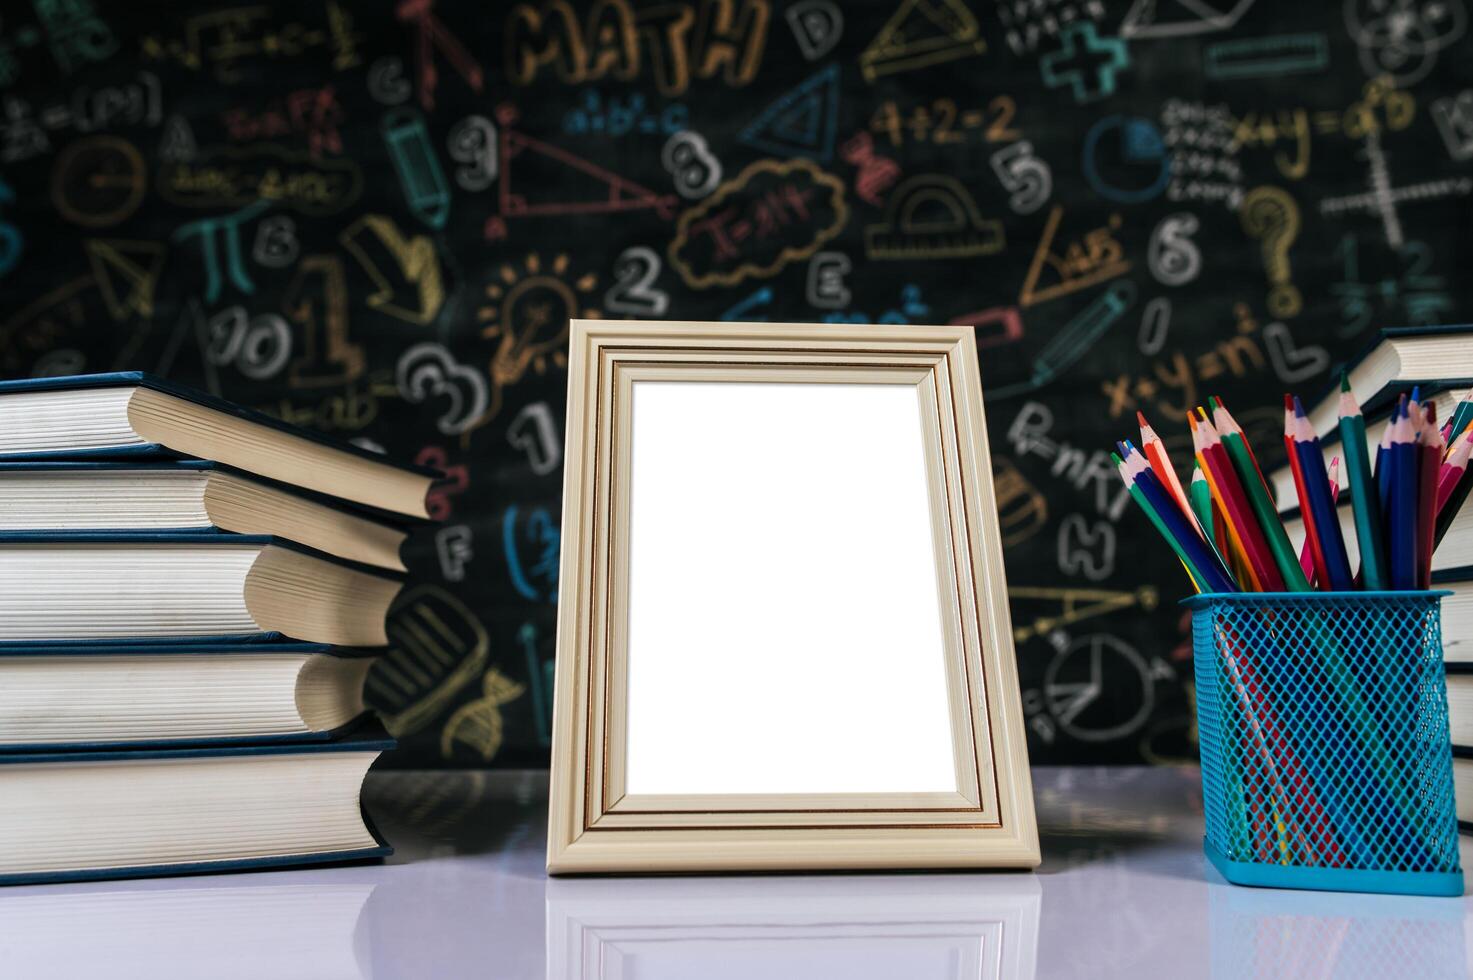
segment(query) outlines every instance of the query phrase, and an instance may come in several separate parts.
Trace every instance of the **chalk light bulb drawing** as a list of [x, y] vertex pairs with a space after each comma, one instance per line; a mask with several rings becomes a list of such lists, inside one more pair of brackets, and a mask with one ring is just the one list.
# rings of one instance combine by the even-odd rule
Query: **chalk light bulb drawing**
[[529, 368], [542, 375], [550, 365], [565, 369], [570, 318], [600, 319], [600, 310], [584, 306], [597, 284], [597, 276], [591, 272], [569, 281], [570, 258], [565, 252], [557, 255], [545, 272], [542, 257], [536, 252], [528, 254], [520, 269], [512, 264], [503, 264], [484, 292], [489, 302], [478, 310], [482, 338], [498, 338], [498, 346], [490, 361], [491, 399], [486, 412], [463, 433], [464, 442], [471, 432], [495, 418], [503, 403], [502, 390], [521, 381]]

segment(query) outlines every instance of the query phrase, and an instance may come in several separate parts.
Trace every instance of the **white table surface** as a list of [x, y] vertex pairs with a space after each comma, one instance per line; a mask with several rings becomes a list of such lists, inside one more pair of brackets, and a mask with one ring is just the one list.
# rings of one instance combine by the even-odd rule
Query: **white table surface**
[[811, 978], [938, 980], [1011, 977], [1395, 977], [1467, 977], [1473, 940], [1473, 901], [1260, 890], [1229, 886], [1208, 867], [1201, 853], [1202, 816], [1195, 769], [1040, 768], [1033, 771], [1045, 861], [1036, 874], [998, 873], [550, 879], [544, 875], [545, 772], [382, 772], [369, 776], [367, 807], [398, 852], [384, 865], [0, 889], [0, 974], [6, 977], [287, 978], [608, 978], [612, 980], [711, 980]]

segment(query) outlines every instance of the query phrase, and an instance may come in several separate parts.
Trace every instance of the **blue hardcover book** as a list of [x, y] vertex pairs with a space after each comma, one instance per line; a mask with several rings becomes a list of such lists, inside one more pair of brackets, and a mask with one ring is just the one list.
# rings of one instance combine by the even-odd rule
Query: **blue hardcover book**
[[381, 646], [386, 643], [385, 616], [403, 581], [401, 576], [316, 552], [278, 537], [208, 533], [0, 534], [0, 642], [26, 643], [163, 638], [226, 641], [280, 637], [346, 646]]
[[90, 749], [102, 750], [329, 740], [352, 729], [365, 718], [364, 685], [374, 659], [370, 652], [306, 643], [274, 642], [210, 644], [137, 640], [129, 642], [0, 644], [0, 753]]
[[395, 745], [381, 730], [371, 728], [332, 741], [108, 752], [0, 753], [0, 885], [212, 872], [379, 858], [391, 852], [360, 807], [360, 791], [372, 761]]
[[139, 461], [0, 461], [0, 533], [115, 532], [202, 532], [275, 535], [340, 558], [400, 572], [406, 570], [399, 553], [411, 525], [425, 522], [379, 510], [375, 510], [250, 474], [207, 460], [152, 459]]
[[111, 459], [169, 455], [214, 460], [250, 473], [363, 505], [417, 518], [428, 518], [425, 497], [438, 473], [432, 469], [394, 465], [377, 454], [142, 372], [115, 373], [0, 382], [0, 459], [86, 458]]
[[[1420, 385], [1429, 393], [1451, 388], [1473, 387], [1473, 323], [1382, 329], [1359, 354], [1342, 366], [1350, 382], [1352, 393], [1368, 418], [1385, 409], [1402, 393]], [[1330, 390], [1314, 405], [1310, 418], [1316, 432], [1323, 437], [1334, 429], [1338, 420], [1339, 375], [1342, 368], [1338, 367], [1331, 372]]]

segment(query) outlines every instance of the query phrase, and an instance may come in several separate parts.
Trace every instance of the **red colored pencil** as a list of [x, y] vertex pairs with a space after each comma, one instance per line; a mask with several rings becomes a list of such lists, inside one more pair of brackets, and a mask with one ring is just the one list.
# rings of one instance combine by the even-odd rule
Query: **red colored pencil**
[[1214, 426], [1204, 417], [1200, 420], [1192, 420], [1193, 438], [1199, 460], [1214, 489], [1221, 494], [1227, 518], [1236, 529], [1255, 577], [1264, 591], [1286, 591], [1287, 587], [1269, 548], [1267, 541], [1247, 499], [1246, 493], [1233, 468], [1231, 461]]
[[1458, 441], [1447, 455], [1439, 473], [1437, 496], [1435, 507], [1436, 513], [1440, 516], [1443, 510], [1466, 473], [1473, 450], [1473, 431]]
[[1206, 535], [1191, 506], [1190, 501], [1180, 482], [1162, 441], [1147, 421], [1143, 413], [1138, 410], [1137, 415], [1142, 443], [1141, 448], [1152, 470], [1181, 508], [1191, 525], [1205, 541]]
[[1444, 454], [1444, 446], [1441, 433], [1436, 424], [1436, 404], [1429, 402], [1424, 408], [1425, 413], [1421, 444], [1418, 450], [1420, 469], [1418, 481], [1417, 568], [1420, 589], [1430, 589], [1432, 556], [1435, 545], [1435, 525], [1438, 476]]

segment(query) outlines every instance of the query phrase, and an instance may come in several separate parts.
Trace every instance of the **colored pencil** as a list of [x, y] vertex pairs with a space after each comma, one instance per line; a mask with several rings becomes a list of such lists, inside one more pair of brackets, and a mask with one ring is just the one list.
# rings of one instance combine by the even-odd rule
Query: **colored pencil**
[[1247, 500], [1267, 544], [1271, 556], [1287, 589], [1294, 591], [1309, 591], [1310, 584], [1299, 564], [1251, 448], [1242, 430], [1219, 399], [1214, 399], [1213, 421], [1227, 455], [1244, 489]]
[[1131, 497], [1176, 554], [1193, 585], [1194, 590], [1199, 593], [1205, 590], [1205, 578], [1195, 570], [1182, 548], [1145, 496], [1142, 490], [1135, 485], [1126, 463], [1118, 453], [1112, 453], [1111, 457], [1115, 462], [1119, 473]]
[[1287, 393], [1284, 397], [1285, 415], [1285, 429], [1284, 440], [1300, 510], [1301, 520], [1305, 530], [1304, 547], [1310, 550], [1313, 572], [1309, 577], [1321, 588], [1328, 588], [1328, 577], [1322, 544], [1318, 535], [1318, 529], [1310, 514], [1306, 505], [1308, 494], [1305, 483], [1305, 474], [1301, 464], [1294, 433], [1296, 425], [1293, 397]]
[[1199, 525], [1204, 531], [1208, 540], [1214, 540], [1217, 531], [1213, 517], [1213, 504], [1210, 490], [1199, 464], [1194, 462], [1193, 470], [1188, 489], [1189, 500]]
[[1387, 511], [1390, 488], [1390, 471], [1385, 462], [1389, 450], [1392, 427], [1405, 406], [1406, 400], [1404, 394], [1399, 401], [1393, 405], [1392, 412], [1387, 424], [1383, 429], [1375, 457], [1373, 472], [1377, 482], [1379, 506], [1383, 515], [1382, 533], [1384, 538], [1385, 532], [1384, 517]]
[[1194, 579], [1201, 583], [1206, 592], [1237, 592], [1237, 586], [1220, 565], [1215, 555], [1207, 551], [1205, 543], [1176, 506], [1163, 486], [1151, 471], [1143, 454], [1136, 452], [1118, 463], [1121, 476], [1131, 494], [1153, 520]]
[[1215, 550], [1195, 534], [1195, 530], [1178, 508], [1168, 492], [1155, 475], [1142, 453], [1127, 442], [1130, 455], [1125, 461], [1133, 467], [1132, 477], [1169, 528], [1180, 537], [1184, 549], [1204, 575], [1211, 591], [1237, 591], [1236, 582]]
[[1470, 458], [1473, 454], [1473, 433], [1469, 433], [1447, 452], [1439, 472], [1435, 511], [1439, 518], [1466, 474]]
[[1342, 372], [1339, 411], [1339, 427], [1345, 459], [1363, 580], [1367, 589], [1380, 590], [1387, 588], [1383, 532], [1379, 491], [1373, 481], [1369, 460], [1365, 426], [1361, 409], [1351, 392], [1346, 374]]
[[1470, 420], [1473, 420], [1473, 388], [1470, 388], [1458, 402], [1442, 430], [1444, 439], [1449, 453], [1455, 448]]
[[1147, 421], [1143, 413], [1138, 410], [1137, 419], [1140, 427], [1141, 447], [1153, 471], [1188, 517], [1196, 530], [1206, 540], [1206, 535], [1179, 480], [1162, 441]]
[[1195, 529], [1175, 504], [1169, 493], [1155, 475], [1142, 453], [1127, 442], [1130, 455], [1126, 459], [1127, 464], [1132, 466], [1131, 476], [1169, 528], [1180, 537], [1183, 548], [1204, 575], [1207, 584], [1212, 591], [1237, 591], [1236, 581], [1215, 549], [1196, 534]]
[[[1446, 502], [1437, 512], [1434, 542], [1434, 552], [1437, 545], [1441, 543], [1471, 492], [1473, 492], [1473, 478], [1469, 478], [1466, 470], [1464, 478], [1460, 479]], [[1473, 432], [1470, 432], [1468, 438], [1473, 440]]]
[[1301, 513], [1307, 525], [1312, 521], [1316, 526], [1316, 533], [1324, 563], [1328, 588], [1333, 591], [1350, 591], [1354, 584], [1341, 529], [1327, 487], [1328, 477], [1320, 444], [1299, 400], [1293, 400], [1295, 425], [1294, 444], [1299, 457], [1306, 497], [1300, 500]]
[[1424, 407], [1425, 421], [1417, 457], [1420, 464], [1418, 475], [1417, 548], [1417, 576], [1419, 589], [1430, 589], [1432, 555], [1435, 548], [1435, 528], [1437, 485], [1444, 449], [1441, 433], [1436, 424], [1436, 403], [1429, 403]]
[[1286, 591], [1286, 584], [1273, 558], [1262, 528], [1254, 516], [1241, 482], [1215, 428], [1203, 412], [1200, 420], [1189, 419], [1193, 427], [1194, 446], [1209, 483], [1230, 527], [1235, 527], [1260, 591]]
[[[1306, 535], [1306, 539], [1301, 549], [1299, 559], [1300, 567], [1310, 582], [1312, 587], [1318, 587], [1309, 540]], [[1328, 472], [1328, 486], [1332, 504], [1338, 505], [1339, 488], [1337, 477], [1339, 458], [1335, 457], [1331, 461]]]
[[1418, 580], [1416, 565], [1417, 556], [1416, 535], [1417, 501], [1416, 497], [1417, 471], [1414, 425], [1409, 412], [1400, 416], [1393, 425], [1387, 460], [1391, 478], [1388, 517], [1388, 566], [1393, 590], [1416, 589]]

